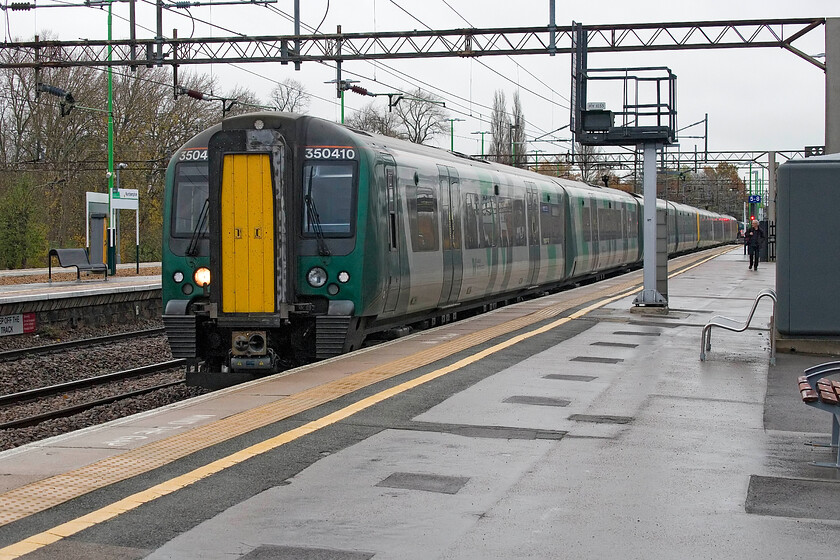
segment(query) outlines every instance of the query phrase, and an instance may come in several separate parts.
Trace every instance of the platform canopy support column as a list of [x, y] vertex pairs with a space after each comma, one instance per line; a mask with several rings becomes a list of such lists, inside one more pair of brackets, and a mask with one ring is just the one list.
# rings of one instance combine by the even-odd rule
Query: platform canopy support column
[[[634, 305], [667, 307], [668, 303], [666, 298], [660, 291], [663, 285], [667, 287], [667, 237], [664, 243], [657, 243], [657, 229], [656, 164], [656, 151], [659, 146], [655, 143], [643, 143], [644, 158], [643, 163], [643, 198], [644, 204], [643, 227], [644, 257], [643, 263], [644, 269], [643, 275], [644, 289], [634, 300]], [[659, 269], [658, 262], [666, 262], [664, 273]]]
[[826, 85], [826, 107], [825, 154], [840, 153], [840, 18], [829, 18], [826, 20], [825, 57]]

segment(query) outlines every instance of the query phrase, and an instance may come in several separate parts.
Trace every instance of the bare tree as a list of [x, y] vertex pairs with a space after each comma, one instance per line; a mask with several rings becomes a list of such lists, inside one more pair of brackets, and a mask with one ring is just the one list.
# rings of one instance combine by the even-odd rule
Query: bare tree
[[301, 113], [306, 113], [311, 101], [311, 97], [304, 84], [292, 78], [285, 78], [282, 82], [276, 85], [272, 90], [270, 94], [270, 102], [275, 105], [279, 111]]
[[599, 156], [600, 149], [594, 146], [577, 143], [576, 148], [575, 160], [580, 171], [581, 180], [587, 183], [594, 184], [601, 184], [602, 168], [603, 166]]
[[440, 99], [433, 94], [424, 92], [419, 88], [410, 94], [403, 97], [393, 110], [399, 120], [403, 137], [409, 141], [421, 144], [446, 131], [445, 121], [447, 114]]
[[568, 162], [567, 158], [555, 155], [547, 158], [541, 159], [535, 169], [537, 173], [554, 177], [571, 178], [572, 175], [571, 171], [572, 167]]
[[523, 167], [526, 161], [527, 149], [525, 130], [525, 119], [520, 100], [518, 90], [513, 94], [513, 106], [512, 111], [514, 127], [510, 129], [510, 141], [512, 153], [511, 161], [514, 166]]
[[510, 145], [511, 122], [506, 110], [505, 93], [501, 90], [494, 91], [493, 105], [491, 115], [491, 131], [492, 139], [488, 153], [492, 159], [500, 163], [510, 164]]
[[[107, 100], [106, 71], [89, 67], [45, 68], [40, 75], [40, 82], [70, 92], [76, 102], [71, 111], [66, 99], [42, 91], [38, 96], [33, 72], [10, 69], [0, 70], [0, 196], [7, 203], [29, 200], [39, 200], [37, 211], [31, 215], [26, 227], [29, 233], [20, 239], [38, 239], [42, 234], [45, 243], [53, 247], [83, 244], [85, 237], [85, 191], [104, 192], [107, 186]], [[134, 72], [116, 69], [113, 73], [114, 161], [128, 164], [121, 174], [121, 188], [138, 188], [141, 198], [141, 258], [159, 259], [163, 201], [162, 192], [165, 169], [174, 150], [195, 134], [221, 119], [221, 108], [218, 102], [207, 102], [181, 96], [176, 100], [172, 94], [171, 78], [165, 69], [141, 68]], [[192, 78], [185, 73], [181, 84], [198, 91], [211, 91], [212, 85], [207, 77]], [[134, 219], [123, 222], [123, 241], [132, 247], [123, 246], [123, 254], [134, 254]], [[40, 248], [23, 258], [32, 258], [27, 264], [43, 263], [46, 252]], [[20, 55], [8, 50], [0, 52], [0, 61]], [[49, 50], [44, 50], [44, 61], [49, 60]]]
[[345, 121], [345, 124], [351, 127], [378, 134], [394, 137], [402, 137], [399, 129], [400, 123], [395, 113], [377, 107], [375, 102], [370, 102], [361, 109], [355, 112], [350, 118]]

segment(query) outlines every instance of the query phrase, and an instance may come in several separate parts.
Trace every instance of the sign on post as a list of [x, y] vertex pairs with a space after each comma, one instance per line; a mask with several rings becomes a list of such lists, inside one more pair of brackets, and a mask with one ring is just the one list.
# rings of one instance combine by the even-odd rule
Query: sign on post
[[34, 332], [36, 329], [36, 313], [25, 313], [21, 314], [0, 316], [0, 336], [14, 335]]

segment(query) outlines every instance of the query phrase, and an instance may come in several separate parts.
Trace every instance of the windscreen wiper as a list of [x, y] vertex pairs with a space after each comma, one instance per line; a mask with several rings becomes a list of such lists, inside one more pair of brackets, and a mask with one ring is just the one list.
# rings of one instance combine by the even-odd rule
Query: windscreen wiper
[[310, 225], [316, 236], [319, 256], [329, 256], [331, 253], [326, 243], [317, 209], [311, 195], [314, 170], [311, 166], [308, 180], [307, 191], [305, 198], [307, 213]]
[[190, 243], [186, 251], [187, 256], [198, 256], [198, 247], [201, 234], [205, 228], [209, 213], [209, 198], [205, 200], [199, 215], [197, 223], [191, 237]]

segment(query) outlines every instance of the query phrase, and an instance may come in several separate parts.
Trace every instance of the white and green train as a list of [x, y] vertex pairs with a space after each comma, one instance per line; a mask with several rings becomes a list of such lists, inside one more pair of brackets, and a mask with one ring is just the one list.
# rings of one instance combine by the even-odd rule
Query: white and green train
[[[163, 273], [164, 321], [174, 356], [189, 359], [193, 377], [221, 373], [232, 379], [275, 372], [296, 364], [358, 349], [371, 334], [421, 322], [445, 321], [527, 296], [636, 266], [642, 261], [642, 199], [625, 192], [542, 175], [354, 129], [314, 117], [284, 113], [256, 113], [229, 118], [193, 138], [174, 155], [168, 169], [164, 220]], [[660, 200], [657, 204], [668, 212], [668, 253], [678, 253], [735, 241], [738, 223], [734, 218]]]

